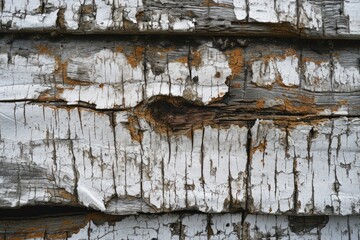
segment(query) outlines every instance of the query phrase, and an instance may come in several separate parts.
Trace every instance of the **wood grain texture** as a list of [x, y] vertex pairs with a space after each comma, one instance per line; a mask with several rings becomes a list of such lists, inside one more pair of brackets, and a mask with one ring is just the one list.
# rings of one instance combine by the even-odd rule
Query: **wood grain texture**
[[119, 40], [109, 37], [106, 41], [95, 37], [91, 41], [73, 36], [51, 41], [47, 38], [14, 37], [8, 36], [1, 39], [3, 43], [0, 50], [1, 62], [0, 115], [1, 163], [9, 170], [1, 174], [3, 196], [0, 207], [13, 207], [42, 204], [63, 204], [71, 206], [84, 206], [119, 215], [138, 213], [169, 212], [179, 210], [196, 210], [209, 213], [230, 212], [236, 209], [257, 213], [321, 215], [338, 215], [359, 214], [359, 197], [355, 186], [359, 186], [358, 171], [359, 97], [358, 93], [359, 71], [356, 58], [359, 54], [357, 42], [351, 42], [344, 47], [341, 41], [305, 42], [286, 39], [206, 38], [162, 39], [129, 37]]
[[[359, 213], [358, 192], [353, 186], [359, 184], [358, 173], [358, 146], [359, 118], [349, 118], [320, 119], [311, 122], [293, 121], [243, 121], [236, 124], [214, 125], [205, 123], [200, 127], [191, 128], [189, 133], [171, 132], [170, 128], [153, 125], [152, 121], [135, 115], [128, 111], [110, 112], [99, 112], [79, 107], [71, 108], [57, 108], [40, 104], [18, 103], [2, 103], [1, 108], [1, 134], [2, 162], [12, 167], [18, 178], [2, 174], [4, 195], [2, 207], [12, 207], [38, 203], [74, 203], [117, 214], [127, 214], [131, 212], [158, 212], [191, 209], [207, 212], [218, 212], [229, 211], [233, 208], [246, 209], [252, 212], [277, 213], [328, 214], [342, 215]], [[45, 182], [22, 184], [35, 169], [43, 169], [42, 176]], [[126, 201], [133, 205], [127, 210], [121, 207]], [[14, 184], [14, 188], [7, 189], [7, 182]], [[252, 142], [248, 150], [247, 146], [249, 136]]]
[[0, 4], [0, 24], [2, 32], [24, 31], [29, 32], [76, 33], [160, 33], [165, 34], [172, 33], [235, 34], [233, 35], [243, 34], [261, 36], [274, 36], [278, 35], [311, 38], [359, 38], [360, 34], [358, 9], [360, 9], [360, 0], [340, 0], [332, 1], [324, 0], [318, 1], [312, 0], [286, 1], [264, 0], [197, 0], [193, 1], [185, 0], [178, 1], [168, 0], [164, 1], [154, 0], [86, 0], [82, 1], [62, 0], [33, 1], [23, 0], [19, 1], [3, 0]]
[[81, 213], [76, 212], [71, 215], [59, 216], [54, 215], [48, 216], [45, 224], [42, 217], [35, 217], [31, 219], [7, 219], [0, 220], [0, 236], [6, 239], [125, 239], [246, 239], [342, 239], [348, 240], [357, 239], [359, 235], [359, 218], [354, 216], [317, 216], [307, 217], [243, 214], [239, 213], [227, 214], [212, 214], [186, 213], [151, 215], [129, 216], [120, 218], [96, 213]]

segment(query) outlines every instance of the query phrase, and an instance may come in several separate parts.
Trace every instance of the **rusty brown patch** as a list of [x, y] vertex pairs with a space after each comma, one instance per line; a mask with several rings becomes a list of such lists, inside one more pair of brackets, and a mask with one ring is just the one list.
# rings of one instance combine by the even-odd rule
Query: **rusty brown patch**
[[190, 65], [193, 67], [199, 68], [201, 66], [202, 60], [200, 51], [194, 50], [191, 51], [190, 61]]
[[185, 64], [188, 64], [188, 60], [189, 60], [187, 56], [183, 56], [183, 57], [176, 58], [175, 61], [178, 62]]
[[[261, 60], [266, 64], [273, 60], [283, 60], [287, 57], [291, 56], [295, 56], [298, 57], [298, 54], [296, 50], [291, 48], [289, 48], [285, 50], [284, 54], [266, 54], [261, 57], [260, 58], [256, 57], [252, 58], [248, 61], [250, 65], [255, 61]], [[266, 53], [266, 49], [264, 49], [262, 50]]]
[[57, 189], [47, 189], [47, 191], [51, 196], [52, 197], [60, 198], [69, 201], [71, 203], [77, 203], [77, 200], [75, 196], [64, 189], [63, 188], [59, 188]]
[[88, 86], [93, 84], [92, 82], [86, 81], [82, 81], [74, 79], [69, 78], [67, 75], [67, 70], [68, 62], [66, 61], [62, 62], [62, 60], [58, 57], [56, 57], [55, 60], [57, 65], [56, 69], [56, 73], [60, 74], [63, 80], [63, 82], [64, 84], [73, 85]]
[[264, 152], [266, 148], [267, 144], [267, 142], [265, 138], [264, 140], [260, 142], [257, 146], [253, 146], [251, 150], [252, 155], [253, 154], [258, 151], [260, 152]]
[[47, 90], [43, 92], [40, 92], [42, 93], [38, 96], [37, 100], [42, 101], [49, 101], [54, 99], [54, 97], [51, 93], [51, 90]]
[[316, 64], [317, 65], [321, 65], [323, 63], [328, 63], [329, 65], [329, 61], [328, 57], [327, 59], [315, 59], [307, 57], [303, 57], [302, 60], [302, 64], [305, 65], [305, 63], [310, 62], [312, 62]]
[[261, 99], [260, 99], [256, 101], [256, 109], [263, 109], [265, 105], [265, 100]]
[[115, 48], [115, 52], [119, 53], [123, 53], [124, 49], [122, 46], [119, 46]]
[[225, 53], [228, 57], [229, 61], [228, 63], [230, 68], [232, 71], [232, 79], [234, 76], [238, 76], [241, 72], [244, 66], [244, 62], [243, 49], [239, 48], [237, 48], [230, 50], [225, 52]]
[[130, 116], [132, 115], [128, 116], [128, 123], [127, 127], [130, 133], [130, 135], [133, 141], [141, 142], [143, 138], [143, 133], [139, 127], [138, 119], [134, 116]]
[[125, 55], [129, 64], [130, 64], [132, 68], [136, 68], [143, 60], [143, 56], [145, 49], [144, 47], [140, 46], [136, 46], [135, 49], [135, 51], [129, 54], [125, 53]]
[[47, 55], [51, 56], [52, 54], [52, 53], [48, 47], [48, 46], [44, 44], [41, 44], [37, 46], [37, 50], [38, 50], [40, 54]]
[[239, 83], [232, 83], [234, 82], [230, 83], [230, 86], [233, 88], [239, 88], [237, 89], [241, 88], [241, 84]]

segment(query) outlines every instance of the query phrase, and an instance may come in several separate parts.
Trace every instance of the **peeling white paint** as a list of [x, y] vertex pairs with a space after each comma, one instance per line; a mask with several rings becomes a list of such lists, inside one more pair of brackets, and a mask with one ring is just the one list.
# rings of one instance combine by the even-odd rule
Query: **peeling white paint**
[[330, 62], [324, 62], [316, 63], [312, 61], [306, 61], [304, 64], [304, 77], [305, 82], [304, 87], [306, 90], [323, 92], [324, 91], [330, 91], [331, 89], [330, 67]]
[[233, 0], [234, 10], [235, 15], [237, 20], [242, 20], [246, 19], [247, 15], [246, 9], [247, 9], [246, 1], [244, 0]]
[[184, 30], [188, 31], [189, 30], [193, 30], [195, 26], [194, 21], [193, 19], [193, 21], [187, 20], [182, 20], [178, 19], [180, 20], [175, 20], [175, 22], [173, 24], [173, 29], [176, 30]]
[[345, 92], [356, 91], [360, 90], [360, 75], [359, 68], [354, 66], [344, 67], [340, 64], [338, 60], [335, 59], [333, 65], [334, 65], [333, 70], [333, 79], [332, 79], [334, 86], [334, 91]]
[[360, 16], [359, 12], [360, 6], [360, 0], [344, 0], [344, 15], [347, 15], [349, 18], [349, 26], [350, 34], [360, 34]]
[[249, 0], [249, 18], [259, 22], [278, 22], [278, 18], [275, 10], [274, 1], [272, 0]]
[[284, 59], [280, 58], [271, 58], [268, 60], [258, 60], [253, 62], [251, 66], [252, 72], [252, 82], [259, 86], [268, 87], [273, 85], [277, 80], [286, 86], [298, 86], [300, 82], [300, 78], [298, 65], [299, 61], [296, 55], [292, 55], [290, 56], [286, 56]]
[[322, 27], [322, 23], [323, 25], [322, 18], [321, 9], [319, 5], [316, 5], [309, 2], [309, 0], [301, 0], [300, 4], [299, 5], [299, 27], [302, 28], [314, 29], [318, 32]]

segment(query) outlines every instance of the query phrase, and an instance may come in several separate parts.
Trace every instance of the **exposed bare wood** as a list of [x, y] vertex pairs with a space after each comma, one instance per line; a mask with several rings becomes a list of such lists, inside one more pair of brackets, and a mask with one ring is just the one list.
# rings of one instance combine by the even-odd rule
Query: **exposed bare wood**
[[359, 217], [349, 216], [340, 217], [332, 216], [319, 216], [305, 217], [243, 214], [239, 213], [227, 214], [209, 214], [187, 213], [152, 215], [117, 217], [96, 213], [82, 213], [76, 212], [70, 215], [66, 213], [61, 216], [53, 215], [48, 215], [45, 223], [41, 215], [30, 219], [0, 219], [0, 236], [6, 239], [224, 239], [257, 239], [268, 238], [291, 239], [349, 239], [357, 239], [359, 232]]
[[0, 239], [354, 239], [359, 238], [360, 197], [359, 193], [360, 105], [360, 0], [180, 0], [110, 0], [58, 1], [0, 0], [0, 138]]

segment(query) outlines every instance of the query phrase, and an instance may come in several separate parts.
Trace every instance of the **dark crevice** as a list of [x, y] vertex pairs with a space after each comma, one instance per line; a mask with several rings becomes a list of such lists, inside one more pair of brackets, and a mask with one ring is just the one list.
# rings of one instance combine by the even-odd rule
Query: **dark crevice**
[[253, 202], [253, 198], [252, 198], [250, 189], [251, 181], [251, 175], [250, 177], [251, 169], [252, 149], [252, 137], [251, 126], [248, 126], [247, 139], [246, 145], [247, 157], [246, 170], [245, 168], [246, 174], [245, 189], [246, 193], [245, 206], [245, 210], [242, 215], [241, 225], [244, 227], [246, 217], [249, 211], [251, 211], [252, 206]]
[[41, 218], [53, 216], [63, 216], [80, 215], [85, 214], [91, 212], [96, 212], [96, 211], [83, 207], [68, 206], [54, 205], [37, 205], [35, 206], [25, 206], [17, 208], [0, 208], [0, 220], [15, 219]]

